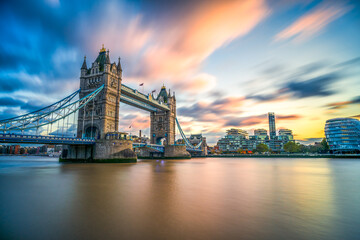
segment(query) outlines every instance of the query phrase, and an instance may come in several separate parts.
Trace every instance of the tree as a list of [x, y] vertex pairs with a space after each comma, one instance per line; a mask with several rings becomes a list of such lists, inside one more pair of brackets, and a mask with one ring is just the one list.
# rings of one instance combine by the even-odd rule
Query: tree
[[261, 143], [257, 145], [255, 151], [256, 152], [260, 153], [267, 152], [269, 151], [269, 147], [265, 144]]
[[294, 142], [291, 141], [289, 142], [284, 145], [284, 149], [286, 152], [293, 153], [299, 152], [300, 148], [299, 144], [298, 144]]
[[297, 144], [297, 151], [295, 152], [299, 152], [304, 153], [308, 152], [308, 150], [307, 146], [306, 146], [302, 144]]
[[317, 145], [309, 145], [308, 147], [308, 151], [311, 153], [316, 153], [320, 152], [321, 148], [320, 150], [321, 147]]
[[326, 140], [326, 138], [323, 138], [322, 142], [321, 140], [322, 149], [323, 151], [328, 152], [329, 150], [329, 146]]

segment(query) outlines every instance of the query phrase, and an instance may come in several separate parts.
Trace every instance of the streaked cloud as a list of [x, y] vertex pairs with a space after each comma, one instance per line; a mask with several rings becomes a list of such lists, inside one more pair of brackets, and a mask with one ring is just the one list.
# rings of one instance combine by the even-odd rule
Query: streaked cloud
[[[233, 118], [227, 121], [226, 121], [224, 126], [229, 127], [250, 127], [255, 126], [261, 124], [267, 124], [268, 122], [268, 115], [266, 114], [262, 114], [260, 115], [250, 116], [237, 118]], [[294, 115], [276, 115], [276, 121], [279, 122], [285, 122], [298, 119], [302, 116], [293, 114]]]
[[264, 0], [254, 0], [252, 1], [212, 1], [205, 4], [193, 4], [190, 8], [186, 9], [186, 18], [181, 15], [177, 16], [167, 23], [163, 23], [161, 28], [155, 34], [153, 42], [145, 51], [143, 60], [139, 74], [144, 75], [151, 79], [162, 79], [166, 78], [170, 80], [174, 79], [179, 80], [191, 72], [197, 69], [204, 60], [207, 57], [217, 49], [225, 45], [238, 37], [245, 35], [250, 31], [262, 20], [266, 17], [269, 11]]
[[[342, 89], [337, 88], [336, 85], [349, 78], [355, 77], [359, 74], [356, 70], [359, 66], [355, 64], [358, 62], [358, 58], [353, 58], [355, 59], [346, 60], [339, 63], [328, 60], [326, 61], [314, 62], [293, 68], [286, 65], [274, 65], [275, 63], [264, 69], [257, 69], [259, 77], [259, 80], [254, 80], [248, 84], [256, 88], [257, 92], [249, 93], [245, 98], [249, 100], [254, 100], [258, 102], [275, 102], [288, 101], [291, 99], [303, 99], [313, 97], [317, 98], [333, 96], [340, 93]], [[262, 82], [266, 79], [266, 84]]]
[[360, 104], [360, 96], [358, 96], [352, 99], [353, 100], [339, 102], [335, 102], [325, 105], [330, 109], [341, 109], [346, 107], [350, 105], [356, 104]]
[[186, 93], [186, 92], [191, 94], [204, 92], [212, 90], [214, 88], [216, 84], [216, 77], [206, 73], [200, 73], [188, 80], [182, 81], [177, 82], [173, 87], [177, 90], [181, 90]]
[[341, 5], [337, 3], [331, 2], [324, 2], [316, 8], [308, 13], [304, 15], [297, 20], [288, 27], [279, 33], [275, 37], [275, 41], [285, 40], [288, 39], [292, 39], [295, 41], [303, 41], [309, 38], [318, 33], [325, 28], [328, 24], [337, 19], [343, 15], [350, 10], [350, 7]]
[[242, 112], [241, 108], [243, 104], [244, 98], [242, 97], [226, 97], [211, 101], [206, 101], [198, 102], [194, 104], [189, 106], [185, 106], [178, 108], [179, 116], [190, 117], [199, 121], [215, 121], [227, 115], [239, 114]]
[[329, 96], [335, 93], [335, 90], [329, 89], [329, 84], [333, 83], [334, 81], [339, 79], [339, 76], [336, 74], [327, 74], [318, 77], [303, 81], [291, 81], [287, 83], [286, 84], [283, 89], [279, 90], [282, 92], [290, 93], [292, 97], [299, 98], [304, 98], [317, 96], [320, 97], [325, 96]]

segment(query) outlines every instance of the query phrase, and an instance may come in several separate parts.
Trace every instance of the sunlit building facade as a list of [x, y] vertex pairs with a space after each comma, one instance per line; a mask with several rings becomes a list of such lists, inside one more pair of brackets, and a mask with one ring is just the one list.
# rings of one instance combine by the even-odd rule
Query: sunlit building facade
[[280, 129], [279, 132], [278, 139], [281, 140], [285, 140], [289, 141], [294, 140], [294, 139], [293, 135], [292, 130], [288, 129]]
[[236, 128], [232, 128], [230, 129], [229, 129], [225, 132], [227, 132], [227, 135], [232, 135], [239, 136], [245, 138], [249, 137], [248, 136], [248, 132], [244, 130]]
[[266, 135], [267, 137], [267, 130], [265, 129], [255, 129], [254, 131], [254, 135]]
[[335, 119], [330, 119], [326, 121], [325, 129], [325, 133], [326, 139], [329, 145], [330, 151], [335, 153], [340, 152], [360, 152], [360, 121], [356, 119], [350, 118], [333, 118]]
[[233, 152], [237, 151], [241, 149], [247, 149], [251, 148], [252, 150], [252, 146], [248, 146], [249, 143], [248, 138], [248, 132], [244, 130], [235, 128], [234, 128], [226, 130], [227, 134], [224, 138], [220, 139], [217, 144], [218, 145], [220, 150], [223, 151], [228, 151]]
[[254, 131], [254, 135], [249, 137], [251, 138], [249, 139], [260, 140], [268, 140], [269, 138], [267, 132], [267, 130], [265, 129], [255, 129]]

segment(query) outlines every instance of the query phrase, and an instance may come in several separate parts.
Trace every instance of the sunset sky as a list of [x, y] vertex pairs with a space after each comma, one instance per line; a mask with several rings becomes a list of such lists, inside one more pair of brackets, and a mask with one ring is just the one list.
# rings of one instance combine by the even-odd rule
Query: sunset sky
[[[144, 83], [144, 92], [148, 93], [155, 89], [159, 92], [162, 84], [176, 92], [178, 118], [186, 134], [203, 132], [211, 146], [225, 134], [226, 129], [233, 127], [248, 130], [251, 135], [256, 128], [268, 128], [267, 112], [275, 112], [277, 117], [277, 128], [288, 128], [293, 130], [296, 139], [309, 143], [324, 137], [324, 124], [327, 119], [338, 117], [360, 117], [360, 1], [263, 0], [215, 1], [208, 0], [194, 1], [187, 0], [179, 1], [156, 0], [130, 1], [84, 1], [40, 0], [24, 1], [13, 0], [0, 2], [0, 23], [2, 32], [0, 39], [0, 119], [28, 112], [55, 102], [79, 88], [79, 77], [84, 55], [88, 56], [88, 66], [94, 61], [102, 45], [109, 49], [112, 63], [121, 57], [123, 70], [123, 83], [142, 91], [139, 83]], [[149, 113], [120, 103], [120, 130], [137, 134], [140, 129], [149, 136]]]

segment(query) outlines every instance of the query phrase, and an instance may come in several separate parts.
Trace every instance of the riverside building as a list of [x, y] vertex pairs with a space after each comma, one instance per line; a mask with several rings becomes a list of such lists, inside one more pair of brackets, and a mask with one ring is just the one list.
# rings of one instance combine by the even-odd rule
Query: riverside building
[[257, 145], [261, 143], [267, 145], [271, 151], [276, 152], [280, 152], [284, 151], [283, 147], [286, 143], [290, 141], [294, 141], [292, 130], [288, 129], [279, 129], [279, 135], [276, 135], [275, 114], [274, 112], [268, 112], [269, 126], [269, 136], [266, 129], [254, 129], [254, 135], [249, 136], [248, 132], [244, 130], [236, 128], [232, 128], [226, 131], [227, 135], [219, 140], [217, 144], [219, 150], [229, 152], [248, 151], [252, 151], [256, 149]]
[[252, 137], [252, 139], [257, 140], [269, 140], [268, 133], [267, 135], [267, 130], [265, 129], [255, 129], [254, 131], [254, 135], [250, 137]]
[[233, 128], [226, 131], [227, 135], [223, 138], [220, 139], [217, 144], [219, 146], [219, 150], [224, 151], [236, 152], [237, 151], [241, 149], [247, 149], [251, 148], [252, 150], [252, 147], [248, 146], [249, 142], [248, 132], [244, 130], [240, 129]]
[[279, 132], [278, 139], [281, 140], [287, 140], [289, 141], [294, 140], [293, 137], [293, 135], [292, 130], [288, 129], [280, 129]]
[[273, 112], [269, 112], [268, 114], [269, 130], [270, 139], [275, 139], [276, 137], [276, 132], [275, 117], [275, 113]]
[[330, 119], [326, 121], [325, 130], [325, 135], [331, 152], [336, 153], [356, 152], [356, 153], [360, 152], [360, 121], [356, 119], [350, 118], [333, 118], [335, 119]]
[[270, 139], [265, 129], [258, 129], [254, 130], [254, 135], [249, 136], [247, 131], [240, 129], [227, 129], [227, 135], [222, 138], [217, 142], [217, 146], [221, 151], [226, 152], [252, 151], [254, 151], [257, 145], [261, 143], [267, 145], [271, 151], [275, 152], [279, 152], [283, 151], [283, 145], [290, 141], [294, 141], [293, 138], [292, 131], [286, 128], [286, 134], [282, 132], [283, 135], [275, 136], [275, 139]]

